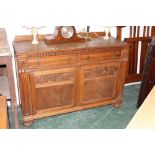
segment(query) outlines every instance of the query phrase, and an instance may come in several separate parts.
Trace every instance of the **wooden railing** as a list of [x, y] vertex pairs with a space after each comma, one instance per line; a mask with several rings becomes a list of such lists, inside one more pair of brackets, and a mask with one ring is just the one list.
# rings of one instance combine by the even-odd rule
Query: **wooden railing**
[[[128, 71], [127, 72], [126, 83], [131, 83], [141, 81], [143, 69], [144, 67], [145, 60], [147, 53], [148, 46], [149, 42], [151, 39], [151, 37], [155, 35], [155, 26], [146, 26], [142, 27], [138, 26], [130, 26], [129, 35], [129, 37], [124, 39], [125, 42], [129, 43], [130, 47], [129, 52]], [[140, 29], [143, 28], [143, 32], [141, 36], [140, 35]]]
[[[129, 53], [128, 69], [127, 72], [126, 83], [130, 83], [137, 82], [141, 81], [142, 77], [142, 74], [146, 57], [147, 53], [148, 46], [149, 42], [150, 41], [152, 36], [155, 36], [155, 26], [130, 26], [129, 31], [129, 37], [125, 37], [124, 40], [125, 42], [129, 43], [130, 46]], [[127, 26], [117, 26], [117, 33], [116, 35], [117, 39], [122, 40], [123, 40], [122, 38], [123, 28]], [[90, 27], [88, 25], [87, 29], [88, 33]]]

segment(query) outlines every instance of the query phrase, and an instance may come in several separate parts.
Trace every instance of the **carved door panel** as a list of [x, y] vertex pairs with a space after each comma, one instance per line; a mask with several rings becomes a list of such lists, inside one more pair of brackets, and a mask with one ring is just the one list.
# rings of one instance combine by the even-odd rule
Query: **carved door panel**
[[81, 105], [91, 103], [95, 103], [104, 101], [108, 99], [112, 99], [116, 97], [116, 88], [119, 71], [119, 69], [120, 63], [118, 62], [114, 63], [104, 64], [89, 66], [85, 66], [81, 67], [80, 72], [80, 97], [79, 104]]
[[62, 108], [74, 106], [76, 102], [76, 69], [72, 68], [65, 68], [63, 69], [51, 70], [37, 71], [30, 75], [31, 94], [32, 96], [32, 108], [34, 113], [38, 112], [37, 111], [49, 109], [58, 110]]

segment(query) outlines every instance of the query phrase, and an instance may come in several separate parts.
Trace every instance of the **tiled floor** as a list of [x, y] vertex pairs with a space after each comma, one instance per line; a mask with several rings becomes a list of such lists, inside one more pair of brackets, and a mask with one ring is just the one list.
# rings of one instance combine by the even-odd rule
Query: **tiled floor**
[[[71, 113], [55, 116], [45, 118], [37, 120], [35, 120], [33, 124], [29, 127], [25, 127], [22, 123], [22, 117], [20, 109], [19, 108], [20, 118], [20, 128], [29, 129], [80, 129], [119, 129], [126, 128], [127, 125], [137, 110], [136, 105], [137, 100], [139, 91], [139, 84], [134, 85], [126, 86], [125, 87], [123, 99], [123, 103], [121, 107], [122, 108], [115, 108], [110, 105], [106, 106], [99, 107]], [[11, 128], [15, 128], [13, 126], [12, 116], [11, 112], [9, 112], [10, 124]]]

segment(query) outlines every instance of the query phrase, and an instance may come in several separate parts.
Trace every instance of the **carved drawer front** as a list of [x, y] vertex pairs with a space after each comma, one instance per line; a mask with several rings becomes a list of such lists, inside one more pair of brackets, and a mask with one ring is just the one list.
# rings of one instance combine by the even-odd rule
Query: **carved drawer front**
[[115, 59], [119, 59], [121, 56], [121, 50], [120, 52], [116, 51], [118, 52], [113, 52], [109, 51], [107, 52], [92, 54], [86, 54], [80, 55], [80, 61], [84, 63], [86, 62], [101, 61]]
[[111, 99], [115, 98], [115, 93], [118, 76], [120, 63], [111, 63], [111, 64], [91, 66], [81, 68], [81, 83], [80, 96], [80, 104], [85, 104], [99, 102], [109, 99]]
[[77, 61], [77, 56], [75, 55], [61, 55], [59, 56], [55, 56], [45, 57], [41, 57], [29, 58], [28, 61], [28, 65], [31, 66], [39, 66], [37, 65], [43, 66], [52, 65], [50, 66], [54, 65], [52, 66], [56, 65], [69, 64], [76, 63]]
[[74, 105], [75, 103], [76, 97], [75, 99], [76, 89], [75, 74], [76, 74], [75, 70], [70, 68], [68, 68], [66, 69], [53, 70], [41, 71], [35, 72], [34, 76], [30, 79], [32, 79], [31, 81], [33, 84], [32, 92], [34, 93], [34, 97], [35, 111], [49, 109], [54, 108], [58, 109], [62, 107], [69, 107]]

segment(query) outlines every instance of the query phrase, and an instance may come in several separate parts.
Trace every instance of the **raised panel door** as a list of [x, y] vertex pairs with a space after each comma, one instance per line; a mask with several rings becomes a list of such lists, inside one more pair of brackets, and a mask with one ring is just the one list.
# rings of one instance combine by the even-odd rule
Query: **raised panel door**
[[106, 100], [110, 100], [115, 98], [116, 96], [116, 89], [118, 78], [119, 73], [119, 69], [120, 63], [118, 62], [114, 63], [104, 64], [85, 66], [81, 67], [80, 72], [80, 90], [79, 103], [80, 105], [92, 103], [102, 102]]
[[49, 109], [58, 110], [62, 108], [65, 108], [74, 106], [76, 103], [76, 69], [74, 68], [66, 68], [62, 69], [52, 70], [36, 71], [32, 74], [30, 74], [30, 81], [32, 97], [32, 106], [33, 112], [34, 114], [40, 111]]

